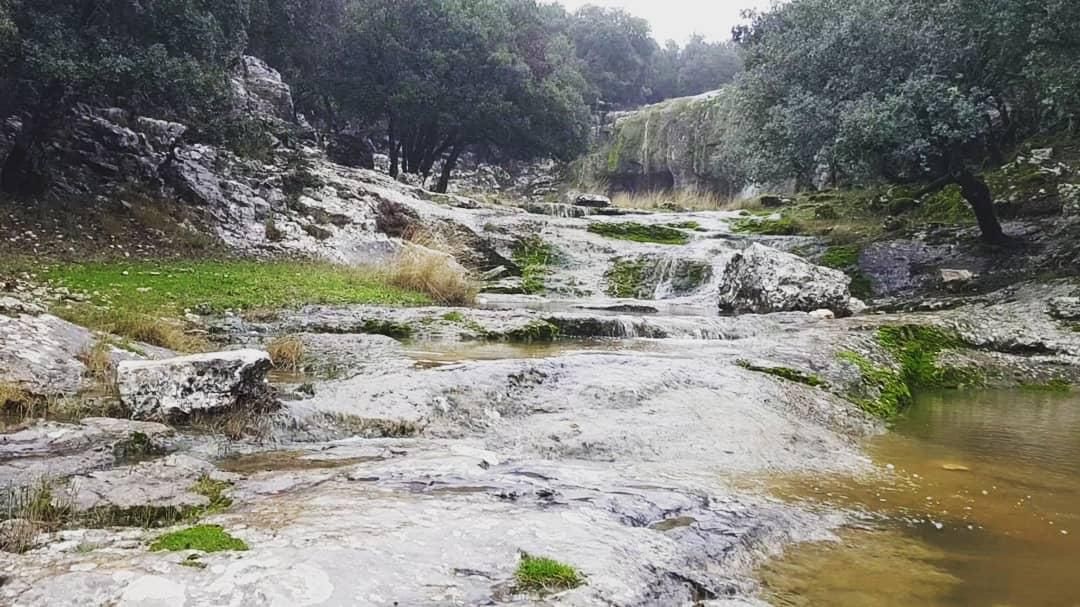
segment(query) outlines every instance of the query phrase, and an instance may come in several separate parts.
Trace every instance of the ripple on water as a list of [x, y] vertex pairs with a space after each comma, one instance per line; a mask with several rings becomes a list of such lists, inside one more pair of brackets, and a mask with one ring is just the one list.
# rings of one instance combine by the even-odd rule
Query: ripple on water
[[795, 546], [783, 559], [765, 565], [760, 572], [767, 598], [777, 605], [823, 605], [854, 607], [1007, 605], [1014, 607], [1080, 606], [1080, 446], [1080, 397], [1010, 391], [925, 395], [895, 426], [893, 432], [876, 440], [870, 449], [883, 474], [866, 478], [814, 478], [774, 479], [774, 492], [787, 499], [837, 506], [859, 512], [865, 526], [845, 532], [840, 542]]

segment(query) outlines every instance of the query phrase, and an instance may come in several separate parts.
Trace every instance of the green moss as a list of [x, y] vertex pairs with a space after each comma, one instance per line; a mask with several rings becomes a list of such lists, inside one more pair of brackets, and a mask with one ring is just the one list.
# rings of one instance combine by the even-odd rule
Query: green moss
[[489, 339], [499, 339], [505, 341], [520, 343], [551, 342], [558, 338], [560, 334], [560, 329], [555, 325], [543, 320], [535, 320], [520, 328], [511, 330], [500, 334], [488, 334]]
[[515, 573], [516, 590], [523, 592], [541, 593], [539, 594], [558, 592], [575, 588], [581, 586], [584, 582], [582, 576], [571, 566], [549, 558], [535, 557], [524, 554]]
[[1022, 383], [1020, 386], [1023, 390], [1039, 392], [1066, 393], [1070, 393], [1073, 388], [1072, 384], [1066, 380], [1058, 378], [1044, 383]]
[[852, 296], [864, 300], [870, 300], [873, 296], [872, 280], [862, 272], [856, 271], [850, 271], [849, 276], [851, 277], [850, 290]]
[[374, 335], [381, 335], [397, 339], [407, 339], [413, 336], [414, 332], [414, 328], [406, 324], [390, 320], [376, 319], [365, 319], [361, 328], [363, 333]]
[[835, 246], [828, 248], [821, 258], [820, 263], [824, 266], [836, 269], [846, 269], [854, 267], [858, 265], [861, 252], [860, 246], [852, 245], [846, 245], [844, 246]]
[[133, 463], [165, 454], [165, 449], [153, 443], [149, 436], [141, 432], [132, 432], [127, 438], [117, 442], [113, 447], [114, 460], [119, 463]]
[[545, 292], [546, 279], [550, 271], [549, 267], [553, 263], [555, 256], [553, 247], [537, 236], [531, 236], [518, 241], [514, 247], [512, 257], [513, 261], [520, 268], [522, 275], [522, 288], [526, 294], [539, 294]]
[[606, 293], [611, 297], [624, 298], [642, 297], [641, 289], [647, 264], [642, 260], [617, 259], [605, 275], [607, 283]]
[[774, 376], [790, 381], [814, 387], [818, 387], [826, 385], [825, 381], [816, 375], [805, 373], [796, 369], [784, 367], [766, 367], [756, 366], [748, 361], [740, 360], [736, 364], [745, 369]]
[[838, 354], [838, 358], [857, 367], [865, 384], [875, 392], [871, 397], [861, 394], [850, 395], [849, 399], [869, 414], [884, 419], [890, 419], [912, 403], [912, 393], [899, 370], [877, 365], [865, 357], [855, 352], [845, 351]]
[[202, 475], [191, 489], [195, 493], [201, 495], [209, 499], [209, 503], [203, 510], [204, 514], [216, 513], [224, 510], [232, 505], [232, 500], [225, 493], [232, 485], [225, 481], [215, 480], [206, 475]]
[[984, 376], [980, 371], [939, 365], [937, 360], [940, 353], [945, 350], [961, 348], [965, 345], [957, 334], [940, 328], [916, 325], [882, 327], [877, 334], [877, 340], [897, 361], [901, 367], [903, 378], [912, 389], [929, 388], [957, 388], [978, 385], [984, 382]]
[[968, 204], [961, 194], [959, 186], [955, 185], [950, 185], [932, 194], [924, 200], [923, 204], [919, 207], [917, 215], [919, 219], [928, 222], [951, 224], [959, 224], [970, 223], [974, 221], [974, 216]]
[[196, 550], [208, 553], [226, 551], [244, 551], [249, 550], [247, 544], [241, 540], [230, 535], [221, 526], [211, 525], [201, 525], [159, 536], [150, 546], [150, 551], [171, 551]]
[[465, 317], [462, 313], [457, 311], [445, 313], [441, 318], [445, 321], [455, 323], [461, 323], [465, 321]]
[[696, 221], [687, 221], [675, 223], [669, 223], [664, 225], [672, 228], [688, 230], [693, 230], [698, 231], [702, 229], [702, 227], [700, 223]]
[[689, 237], [683, 232], [677, 229], [659, 225], [646, 225], [630, 222], [625, 223], [592, 223], [587, 230], [592, 233], [611, 238], [636, 242], [675, 245], [682, 245], [689, 242]]
[[732, 224], [732, 230], [737, 233], [748, 234], [782, 236], [797, 235], [800, 231], [800, 226], [790, 216], [784, 216], [779, 219], [762, 219], [751, 217], [740, 219]]

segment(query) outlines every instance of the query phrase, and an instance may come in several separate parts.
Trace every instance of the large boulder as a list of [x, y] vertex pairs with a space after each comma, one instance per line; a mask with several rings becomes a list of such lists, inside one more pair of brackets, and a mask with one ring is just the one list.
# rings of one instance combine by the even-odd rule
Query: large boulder
[[252, 113], [263, 115], [287, 122], [293, 122], [295, 118], [294, 105], [290, 87], [283, 80], [280, 74], [259, 58], [248, 56], [244, 56], [232, 75], [232, 86], [234, 94], [242, 109]]
[[840, 271], [814, 265], [797, 256], [755, 243], [733, 256], [720, 279], [719, 306], [723, 313], [767, 313], [791, 311], [811, 312], [826, 308], [839, 315], [849, 315], [851, 311], [850, 278]]
[[272, 365], [270, 357], [266, 352], [255, 350], [234, 351], [195, 355], [150, 362], [123, 362], [117, 368], [117, 381], [121, 400], [130, 410], [134, 419], [156, 420], [188, 415], [198, 412], [211, 413], [248, 406], [262, 406], [270, 400], [266, 376]]

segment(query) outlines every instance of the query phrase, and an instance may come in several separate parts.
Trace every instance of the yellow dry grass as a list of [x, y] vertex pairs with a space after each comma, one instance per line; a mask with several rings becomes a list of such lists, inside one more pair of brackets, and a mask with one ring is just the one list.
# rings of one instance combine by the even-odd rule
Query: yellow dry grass
[[466, 305], [474, 303], [479, 290], [477, 284], [469, 275], [468, 271], [457, 262], [451, 254], [432, 249], [425, 246], [407, 245], [393, 260], [385, 270], [388, 282], [400, 288], [425, 293], [438, 303], [448, 305]]
[[285, 336], [274, 339], [267, 346], [267, 351], [276, 369], [295, 372], [300, 370], [302, 365], [305, 352], [304, 342], [297, 336]]
[[629, 193], [616, 193], [611, 201], [616, 207], [647, 210], [675, 210], [706, 211], [752, 209], [761, 206], [758, 198], [735, 200], [710, 192], [704, 192], [693, 190], [680, 190], [676, 191], [656, 191]]

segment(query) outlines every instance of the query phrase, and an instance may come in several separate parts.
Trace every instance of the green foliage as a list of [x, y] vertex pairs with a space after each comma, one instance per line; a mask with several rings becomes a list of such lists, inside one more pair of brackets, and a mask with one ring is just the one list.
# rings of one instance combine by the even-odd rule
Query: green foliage
[[818, 376], [806, 373], [799, 370], [785, 367], [764, 367], [754, 365], [748, 361], [740, 360], [736, 363], [741, 367], [750, 371], [767, 374], [797, 383], [799, 383], [813, 387], [818, 387], [825, 386], [826, 382]]
[[918, 210], [917, 216], [924, 221], [951, 224], [972, 223], [974, 219], [971, 209], [960, 193], [960, 188], [955, 185], [950, 185], [926, 198]]
[[673, 223], [665, 224], [669, 227], [675, 228], [677, 229], [694, 230], [696, 231], [701, 229], [701, 225], [699, 222], [691, 220], [677, 223]]
[[54, 266], [44, 274], [52, 283], [64, 286], [74, 291], [94, 294], [94, 303], [107, 305], [114, 311], [123, 311], [152, 316], [182, 316], [185, 310], [197, 309], [215, 312], [294, 307], [309, 304], [348, 304], [371, 303], [395, 305], [413, 305], [429, 303], [425, 296], [389, 286], [377, 272], [319, 262], [290, 261], [264, 262], [240, 260], [226, 261], [181, 261], [151, 262], [102, 262]]
[[557, 592], [575, 588], [581, 586], [584, 582], [582, 576], [571, 566], [549, 558], [536, 557], [524, 554], [515, 573], [516, 590], [520, 591], [543, 594]]
[[554, 262], [554, 248], [538, 236], [533, 235], [518, 241], [514, 246], [512, 258], [521, 270], [522, 274], [522, 288], [526, 294], [539, 294], [544, 292], [546, 278], [550, 271], [549, 266]]
[[646, 296], [642, 289], [646, 267], [646, 261], [642, 259], [617, 259], [605, 274], [607, 285], [606, 293], [610, 296], [620, 298], [633, 298]]
[[605, 237], [643, 243], [651, 243], [673, 245], [682, 245], [689, 242], [689, 237], [680, 230], [660, 225], [645, 225], [631, 222], [623, 223], [603, 223], [597, 222], [589, 224], [588, 231]]
[[876, 393], [871, 397], [855, 394], [848, 398], [866, 412], [883, 419], [891, 419], [912, 403], [911, 390], [900, 371], [892, 368], [877, 365], [865, 357], [855, 352], [846, 351], [838, 354], [839, 360], [852, 364], [859, 369], [863, 382]]
[[821, 265], [832, 268], [842, 270], [851, 268], [858, 265], [861, 252], [860, 247], [853, 245], [847, 245], [843, 246], [834, 246], [827, 249], [820, 261]]
[[982, 374], [973, 370], [942, 366], [937, 363], [938, 356], [942, 351], [961, 348], [965, 345], [957, 334], [940, 328], [917, 325], [889, 326], [879, 329], [877, 336], [878, 342], [900, 363], [903, 380], [913, 389], [926, 388], [951, 388], [968, 387], [982, 383]]
[[751, 217], [739, 219], [732, 224], [732, 230], [737, 233], [779, 236], [787, 236], [799, 234], [802, 228], [791, 216], [783, 216], [778, 219]]
[[150, 551], [176, 551], [195, 550], [208, 553], [227, 551], [245, 551], [249, 549], [245, 542], [228, 534], [221, 526], [213, 525], [200, 525], [163, 535], [156, 539], [150, 546]]

